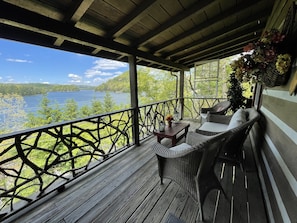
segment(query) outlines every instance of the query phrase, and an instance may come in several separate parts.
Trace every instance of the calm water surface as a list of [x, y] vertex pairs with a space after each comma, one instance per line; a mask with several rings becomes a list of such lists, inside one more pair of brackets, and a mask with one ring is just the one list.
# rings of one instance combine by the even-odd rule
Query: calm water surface
[[[74, 99], [79, 107], [86, 105], [90, 106], [92, 102], [92, 100], [98, 100], [102, 102], [104, 101], [104, 99], [106, 92], [98, 92], [91, 90], [80, 90], [82, 91], [72, 92], [50, 92], [47, 94], [47, 98], [49, 99], [52, 104], [58, 104], [61, 109], [65, 106], [67, 100], [72, 99]], [[43, 95], [33, 95], [31, 96], [24, 96], [24, 99], [26, 103], [25, 110], [28, 114], [30, 112], [35, 113], [39, 109], [40, 105]], [[129, 93], [121, 93], [109, 92], [109, 93], [113, 99], [114, 102], [118, 105], [123, 105], [130, 104], [130, 98]]]

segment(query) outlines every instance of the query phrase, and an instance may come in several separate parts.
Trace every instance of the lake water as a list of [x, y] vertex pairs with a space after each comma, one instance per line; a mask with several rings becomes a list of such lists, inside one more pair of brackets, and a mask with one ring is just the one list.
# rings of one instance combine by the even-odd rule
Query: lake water
[[[98, 100], [102, 102], [104, 101], [104, 98], [106, 94], [106, 92], [98, 92], [91, 90], [80, 90], [82, 91], [70, 92], [51, 92], [47, 93], [47, 97], [53, 105], [54, 104], [58, 104], [60, 108], [63, 108], [66, 103], [66, 101], [70, 99], [74, 99], [79, 107], [86, 105], [90, 106], [92, 102], [92, 100]], [[26, 105], [24, 110], [28, 113], [30, 112], [35, 113], [39, 109], [41, 100], [42, 100], [43, 95], [34, 95], [30, 96], [24, 96], [24, 98]], [[130, 94], [128, 93], [121, 93], [109, 92], [114, 102], [118, 105], [123, 105], [130, 104]]]

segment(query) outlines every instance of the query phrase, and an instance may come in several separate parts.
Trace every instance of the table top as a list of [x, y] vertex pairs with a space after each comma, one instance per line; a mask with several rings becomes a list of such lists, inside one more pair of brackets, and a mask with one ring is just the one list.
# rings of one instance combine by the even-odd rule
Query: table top
[[178, 134], [180, 132], [186, 128], [187, 128], [191, 125], [189, 123], [179, 122], [175, 122], [177, 123], [172, 123], [172, 127], [168, 127], [166, 124], [165, 131], [161, 132], [158, 130], [154, 130], [154, 134], [156, 135], [165, 136], [174, 136]]

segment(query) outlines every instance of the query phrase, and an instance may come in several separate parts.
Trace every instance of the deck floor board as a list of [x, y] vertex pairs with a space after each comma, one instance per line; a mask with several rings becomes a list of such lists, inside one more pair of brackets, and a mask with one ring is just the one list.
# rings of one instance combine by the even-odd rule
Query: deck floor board
[[[103, 222], [105, 223], [124, 222], [134, 223], [139, 222], [156, 223], [160, 222], [165, 223], [169, 215], [173, 215], [186, 223], [194, 223], [197, 215], [197, 204], [189, 197], [187, 193], [174, 182], [165, 178], [163, 186], [160, 182], [158, 174], [157, 158], [151, 149], [151, 145], [156, 142], [156, 138], [154, 137], [141, 143], [140, 147], [132, 148], [107, 161], [102, 165], [93, 169], [90, 173], [86, 174], [70, 184], [66, 188], [63, 192], [51, 195], [50, 199], [44, 199], [36, 204], [32, 210], [23, 211], [5, 220], [4, 223], [11, 222], [21, 223], [28, 222], [63, 222], [67, 223], [74, 222]], [[256, 205], [262, 195], [255, 165], [249, 161], [254, 162], [252, 155], [248, 152], [244, 164], [248, 166], [248, 171], [243, 171], [238, 167], [234, 167], [220, 163], [216, 164], [215, 171], [219, 178], [223, 168], [223, 177], [221, 181], [222, 186], [227, 194], [228, 200], [222, 194], [215, 190], [209, 193], [206, 199], [203, 207], [205, 218], [207, 222], [230, 222], [231, 218], [235, 222], [248, 222], [248, 219], [253, 221], [260, 219], [262, 223], [267, 221], [263, 203], [257, 206]], [[171, 141], [164, 139], [161, 143], [170, 147]], [[249, 151], [250, 143], [248, 139], [245, 145], [245, 149]], [[235, 169], [235, 184], [232, 183], [233, 169]], [[247, 177], [248, 187], [245, 189], [245, 179]], [[234, 206], [233, 212], [231, 203], [232, 197]], [[231, 212], [235, 215], [230, 216]], [[183, 138], [180, 143], [184, 142]]]

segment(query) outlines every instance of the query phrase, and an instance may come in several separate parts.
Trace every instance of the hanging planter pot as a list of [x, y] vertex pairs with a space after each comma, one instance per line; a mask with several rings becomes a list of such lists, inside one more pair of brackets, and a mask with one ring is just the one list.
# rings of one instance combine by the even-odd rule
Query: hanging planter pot
[[283, 74], [280, 74], [276, 69], [274, 65], [275, 64], [271, 64], [266, 67], [266, 72], [263, 76], [262, 74], [262, 80], [263, 84], [267, 87], [271, 87], [278, 86], [285, 84], [287, 79], [287, 73]]

